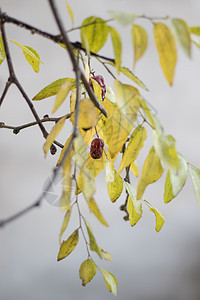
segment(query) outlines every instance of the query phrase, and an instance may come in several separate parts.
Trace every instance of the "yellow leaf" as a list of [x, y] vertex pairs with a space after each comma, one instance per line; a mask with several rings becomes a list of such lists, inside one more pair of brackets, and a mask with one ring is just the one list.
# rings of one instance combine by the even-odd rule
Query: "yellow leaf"
[[144, 83], [129, 69], [125, 67], [120, 67], [120, 72], [122, 73], [130, 79], [140, 87], [145, 90], [148, 91], [148, 89]]
[[99, 134], [104, 141], [108, 148], [109, 159], [110, 161], [114, 161], [121, 150], [129, 135], [133, 127], [133, 123], [129, 123], [117, 106], [116, 104], [112, 103], [108, 100], [105, 97], [103, 104], [108, 113], [107, 118], [103, 116], [102, 117], [99, 121], [97, 125], [97, 130]]
[[123, 190], [123, 181], [121, 177], [116, 171], [115, 169], [114, 171], [114, 181], [112, 182], [108, 182], [107, 185], [108, 194], [111, 201], [114, 202], [119, 198]]
[[0, 38], [0, 66], [1, 64], [4, 60], [6, 55], [5, 56], [5, 51], [3, 41], [1, 35]]
[[52, 144], [59, 133], [63, 127], [66, 119], [66, 117], [62, 117], [53, 127], [51, 131], [47, 137], [46, 141], [43, 147], [44, 152], [45, 156], [46, 156]]
[[70, 210], [71, 208], [71, 203], [70, 205], [71, 199], [72, 183], [71, 170], [71, 166], [72, 152], [70, 152], [67, 157], [63, 166], [63, 188], [62, 195], [60, 199], [60, 206], [61, 210]]
[[106, 183], [113, 182], [115, 180], [114, 165], [113, 163], [108, 160], [106, 162], [105, 170], [106, 176], [105, 174], [105, 179]]
[[[95, 184], [94, 178], [90, 170], [85, 166], [84, 165], [80, 172], [82, 175], [83, 185], [83, 189], [82, 191], [85, 198], [88, 202], [91, 199], [94, 194], [96, 189]], [[77, 184], [79, 188], [78, 182], [77, 180]], [[80, 189], [79, 190], [80, 192]]]
[[185, 184], [188, 170], [187, 163], [183, 157], [179, 154], [178, 153], [179, 165], [178, 169], [174, 171], [170, 170], [168, 170], [166, 177], [165, 186], [164, 197], [164, 201], [165, 203], [169, 203], [172, 199], [176, 197], [177, 195], [182, 189]]
[[193, 34], [200, 36], [200, 26], [192, 26], [194, 27], [190, 27], [190, 32]]
[[171, 18], [170, 20], [175, 32], [175, 34], [179, 42], [186, 54], [190, 57], [191, 53], [191, 45], [190, 30], [187, 24], [184, 20], [180, 19]]
[[[86, 130], [89, 129], [97, 124], [97, 111], [95, 106], [91, 100], [89, 99], [91, 98], [83, 98], [85, 99], [81, 100], [79, 107], [79, 115], [78, 126], [81, 128]], [[75, 117], [75, 114], [73, 113], [71, 117], [71, 120], [74, 126]]]
[[127, 210], [129, 214], [129, 219], [131, 227], [132, 226], [136, 225], [136, 224], [140, 219], [143, 211], [142, 210], [142, 205], [140, 201], [141, 209], [141, 215], [138, 215], [138, 214], [135, 209], [133, 203], [133, 202], [130, 197], [129, 195], [127, 205]]
[[140, 101], [140, 105], [142, 108], [145, 114], [148, 119], [148, 120], [153, 128], [155, 128], [154, 119], [154, 118], [151, 112], [149, 107], [144, 99], [141, 99]]
[[109, 226], [107, 222], [104, 218], [96, 202], [95, 203], [95, 199], [93, 197], [88, 201], [87, 202], [88, 205], [90, 210], [101, 223], [106, 226]]
[[76, 82], [75, 78], [73, 81], [70, 77], [68, 81], [67, 79], [61, 86], [57, 94], [54, 105], [52, 112], [53, 113], [60, 107], [68, 95], [70, 91], [74, 88], [75, 88]]
[[[62, 160], [67, 149], [71, 140], [72, 136], [72, 134], [67, 140], [65, 143], [64, 147], [63, 147], [59, 158], [57, 162], [57, 167], [59, 165]], [[74, 153], [74, 150], [73, 152], [71, 148], [70, 151], [71, 152], [69, 152], [72, 157]]]
[[155, 214], [156, 220], [156, 224], [155, 229], [158, 233], [160, 231], [163, 225], [165, 220], [164, 221], [164, 217], [161, 213], [161, 212], [158, 211], [158, 209], [151, 207], [153, 208], [148, 209], [151, 211]]
[[82, 285], [84, 286], [89, 282], [92, 280], [96, 273], [97, 267], [95, 263], [92, 259], [86, 259], [81, 265], [79, 271], [79, 276], [82, 281]]
[[74, 250], [78, 243], [79, 239], [79, 233], [77, 228], [70, 236], [66, 241], [63, 241], [60, 247], [57, 260], [59, 261], [65, 258], [66, 257]]
[[148, 38], [147, 34], [145, 30], [142, 26], [138, 25], [132, 25], [132, 37], [133, 41], [134, 57], [134, 66], [138, 60], [143, 56], [146, 50], [148, 43]]
[[120, 165], [118, 172], [120, 174], [123, 169], [128, 166], [133, 162], [134, 162], [143, 146], [146, 138], [147, 134], [145, 127], [139, 125], [133, 132], [131, 136], [127, 147], [125, 151], [122, 159]]
[[148, 155], [145, 161], [143, 166], [142, 173], [139, 180], [137, 190], [137, 199], [140, 199], [142, 196], [147, 186], [148, 185], [158, 180], [161, 176], [163, 172], [163, 168], [160, 162], [160, 160], [158, 156], [155, 151], [154, 147], [153, 146], [150, 150]]
[[115, 28], [111, 27], [109, 27], [109, 33], [110, 33], [113, 46], [114, 52], [114, 56], [116, 69], [118, 74], [119, 74], [121, 62], [121, 57], [122, 47], [121, 40], [120, 36], [118, 32]]
[[123, 115], [129, 123], [133, 123], [136, 120], [137, 116], [138, 108], [140, 104], [140, 96], [138, 90], [132, 86], [123, 84], [115, 78], [114, 85], [114, 91], [116, 95], [117, 105]]
[[136, 161], [135, 161], [131, 163], [130, 168], [130, 169], [137, 178], [139, 175], [138, 167]]
[[104, 259], [110, 261], [112, 261], [112, 257], [110, 253], [106, 251], [104, 251], [101, 247], [101, 252]]
[[192, 167], [190, 164], [189, 168], [190, 170], [190, 174], [191, 176], [194, 189], [198, 204], [200, 207], [200, 169], [199, 169], [195, 167]]
[[113, 293], [116, 297], [117, 293], [117, 280], [116, 278], [112, 273], [105, 270], [99, 267], [99, 269], [102, 274], [106, 285], [109, 291]]
[[28, 53], [24, 50], [23, 51], [24, 56], [33, 69], [34, 71], [38, 73], [39, 72], [39, 68], [41, 61], [40, 62], [40, 57], [36, 50], [35, 50], [32, 48], [28, 46], [24, 46], [24, 48], [28, 49], [34, 56], [34, 57]]
[[84, 139], [80, 132], [77, 129], [77, 133], [76, 136], [73, 141], [74, 149], [74, 159], [79, 168], [83, 167], [84, 164], [87, 159], [87, 149], [85, 144]]
[[70, 209], [66, 211], [62, 226], [60, 232], [59, 238], [59, 242], [61, 242], [61, 239], [63, 234], [66, 229], [70, 219], [71, 213], [71, 209]]
[[93, 232], [91, 226], [87, 220], [85, 219], [84, 219], [88, 234], [90, 242], [90, 249], [98, 254], [100, 258], [102, 258], [102, 254], [101, 251], [96, 242], [96, 240], [93, 234]]
[[74, 23], [74, 17], [73, 12], [67, 1], [66, 2], [66, 6], [71, 20], [72, 26]]
[[126, 188], [127, 191], [133, 203], [134, 208], [137, 214], [141, 217], [142, 215], [142, 204], [140, 199], [139, 201], [136, 197], [136, 191], [128, 182], [124, 181]]
[[97, 98], [101, 103], [102, 100], [102, 92], [101, 87], [97, 81], [92, 78], [89, 79], [91, 80], [94, 91], [94, 93]]
[[80, 132], [83, 137], [86, 147], [87, 146], [90, 144], [93, 138], [96, 134], [96, 132], [95, 127], [90, 128], [92, 129], [86, 130], [86, 131], [80, 128], [79, 129]]
[[170, 85], [172, 85], [173, 81], [174, 75], [177, 59], [177, 54], [176, 47], [173, 35], [169, 29], [165, 24], [161, 23], [157, 23], [155, 24], [154, 25], [154, 35], [155, 43], [158, 53], [161, 67], [165, 76], [165, 77]]
[[80, 34], [81, 32], [81, 41], [83, 45], [85, 48], [86, 40], [90, 51], [96, 53], [102, 48], [107, 40], [108, 34], [108, 26], [104, 20], [100, 18], [92, 16], [86, 19], [82, 22], [81, 29]]

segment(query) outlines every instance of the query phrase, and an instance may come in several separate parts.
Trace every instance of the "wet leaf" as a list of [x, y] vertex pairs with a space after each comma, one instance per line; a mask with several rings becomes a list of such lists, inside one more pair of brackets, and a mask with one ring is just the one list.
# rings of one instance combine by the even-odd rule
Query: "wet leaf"
[[92, 280], [96, 273], [97, 267], [95, 263], [92, 259], [86, 259], [81, 265], [79, 271], [79, 276], [82, 281], [82, 285], [84, 286], [89, 282]]
[[146, 138], [147, 134], [145, 127], [139, 125], [133, 132], [129, 140], [128, 146], [127, 147], [125, 151], [122, 159], [120, 165], [118, 172], [120, 174], [123, 169], [128, 166], [133, 162], [134, 162], [143, 146], [144, 146], [144, 142]]
[[200, 169], [197, 168], [190, 165], [189, 167], [190, 173], [191, 176], [194, 189], [198, 204], [200, 207]]
[[153, 146], [150, 150], [148, 155], [145, 161], [143, 166], [142, 173], [139, 180], [137, 190], [137, 199], [140, 199], [142, 196], [147, 186], [148, 185], [158, 180], [161, 176], [163, 172], [163, 168], [160, 162], [160, 160]]
[[96, 202], [95, 203], [95, 199], [93, 197], [88, 201], [87, 202], [87, 203], [89, 207], [90, 210], [101, 223], [106, 226], [109, 226], [107, 222], [103, 216]]
[[147, 34], [145, 30], [142, 26], [138, 25], [132, 25], [132, 37], [133, 41], [134, 57], [134, 66], [138, 60], [143, 56], [147, 48], [148, 42], [148, 38]]
[[119, 11], [109, 11], [110, 16], [122, 25], [125, 26], [132, 24], [137, 16], [138, 15], [132, 14], [134, 13], [130, 13]]
[[79, 239], [79, 233], [77, 228], [70, 236], [66, 241], [63, 241], [60, 247], [57, 260], [59, 261], [65, 258], [74, 250], [78, 243]]
[[99, 267], [99, 269], [102, 274], [106, 285], [109, 291], [113, 293], [116, 297], [117, 293], [117, 280], [115, 276], [111, 273]]
[[171, 86], [173, 83], [174, 74], [177, 60], [177, 54], [176, 47], [173, 35], [169, 29], [165, 24], [161, 23], [158, 23], [154, 24], [154, 34], [155, 44], [158, 52], [160, 64], [166, 79]]
[[142, 203], [140, 202], [141, 207], [140, 211], [140, 215], [137, 213], [134, 207], [133, 202], [130, 197], [129, 195], [127, 205], [127, 210], [129, 214], [129, 221], [131, 226], [132, 226], [136, 225], [138, 221], [139, 221], [141, 217], [143, 212], [142, 207]]
[[[93, 16], [84, 20], [81, 26], [81, 32], [80, 30], [81, 36], [81, 41], [84, 47], [87, 46], [85, 40], [87, 40], [87, 43], [90, 51], [96, 53], [103, 47], [107, 40], [108, 36], [108, 27], [106, 23], [103, 19]], [[85, 25], [89, 24], [88, 25], [88, 26]]]
[[54, 105], [52, 112], [53, 113], [62, 105], [64, 101], [67, 97], [70, 91], [75, 88], [76, 84], [76, 79], [72, 80], [72, 78], [68, 78], [70, 79], [66, 79], [62, 85], [60, 87], [57, 94]]
[[187, 55], [190, 57], [191, 53], [191, 45], [190, 30], [187, 24], [184, 20], [180, 19], [171, 18], [170, 20], [175, 32], [175, 34], [181, 46]]
[[66, 117], [62, 117], [53, 127], [51, 131], [47, 137], [46, 141], [43, 147], [44, 152], [45, 156], [46, 156], [52, 144], [59, 133], [62, 129], [65, 123]]
[[111, 201], [114, 202], [119, 198], [123, 190], [123, 181], [121, 177], [116, 171], [115, 169], [114, 171], [114, 181], [112, 182], [108, 182], [107, 185], [108, 194]]
[[114, 52], [114, 56], [116, 69], [118, 74], [119, 74], [120, 70], [121, 61], [122, 45], [120, 36], [118, 32], [115, 28], [111, 27], [109, 27], [109, 33], [110, 33], [113, 46]]

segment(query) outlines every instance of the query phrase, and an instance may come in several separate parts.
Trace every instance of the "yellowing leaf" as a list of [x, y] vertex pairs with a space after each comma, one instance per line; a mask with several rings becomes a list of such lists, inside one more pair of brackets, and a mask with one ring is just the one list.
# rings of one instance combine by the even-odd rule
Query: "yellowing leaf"
[[133, 123], [136, 120], [138, 108], [140, 104], [140, 96], [138, 90], [132, 86], [123, 84], [116, 79], [114, 82], [114, 91], [117, 96], [116, 98], [117, 102], [116, 102], [118, 107], [122, 113], [123, 115], [129, 123]]
[[109, 226], [107, 222], [104, 218], [96, 202], [95, 203], [95, 199], [93, 197], [88, 201], [87, 202], [88, 205], [90, 210], [101, 223], [106, 226]]
[[119, 198], [123, 190], [123, 181], [121, 177], [116, 171], [115, 169], [114, 171], [114, 181], [112, 182], [108, 182], [107, 185], [108, 194], [111, 201], [114, 202]]
[[70, 77], [68, 80], [66, 79], [59, 89], [55, 100], [54, 106], [52, 112], [53, 113], [60, 107], [68, 95], [70, 91], [74, 88], [75, 88], [76, 82], [75, 78], [73, 81]]
[[105, 98], [103, 104], [108, 113], [107, 118], [103, 116], [102, 117], [99, 121], [97, 125], [97, 130], [99, 134], [104, 141], [108, 148], [109, 159], [110, 161], [114, 161], [121, 150], [129, 135], [133, 127], [133, 123], [129, 123], [127, 120], [123, 115], [119, 109], [116, 104], [110, 102], [110, 101]]
[[197, 37], [192, 36], [192, 41], [199, 49], [200, 47], [200, 43], [199, 39], [195, 38]]
[[188, 170], [187, 163], [183, 157], [179, 154], [178, 153], [179, 165], [179, 166], [177, 170], [176, 171], [168, 170], [166, 177], [165, 186], [164, 197], [164, 201], [165, 203], [169, 203], [172, 199], [176, 197], [177, 195], [182, 189], [185, 184]]
[[145, 90], [148, 91], [148, 89], [142, 81], [129, 69], [125, 67], [120, 67], [120, 72], [122, 73], [130, 79], [140, 87]]
[[191, 165], [189, 166], [190, 174], [191, 176], [194, 189], [198, 204], [200, 207], [200, 169], [199, 169], [195, 167], [192, 167]]
[[87, 159], [87, 150], [83, 137], [79, 131], [77, 131], [76, 137], [75, 137], [73, 142], [74, 148], [74, 159], [76, 163], [79, 167], [79, 168], [83, 167], [84, 164]]
[[104, 259], [110, 261], [112, 261], [112, 257], [110, 253], [106, 251], [104, 251], [101, 247], [101, 252]]
[[121, 57], [122, 47], [121, 40], [120, 36], [118, 32], [115, 28], [111, 27], [109, 27], [109, 33], [110, 33], [113, 46], [114, 52], [115, 64], [118, 75], [119, 74], [121, 62]]
[[96, 240], [93, 234], [93, 232], [91, 226], [87, 220], [85, 219], [84, 219], [88, 234], [90, 242], [90, 249], [98, 254], [101, 259], [102, 257], [101, 251], [96, 242]]
[[148, 185], [158, 180], [161, 176], [163, 172], [163, 168], [160, 162], [160, 160], [158, 156], [155, 151], [154, 147], [153, 146], [150, 150], [148, 155], [145, 161], [143, 166], [142, 173], [139, 180], [137, 190], [137, 199], [140, 199], [142, 196], [147, 186]]
[[86, 41], [84, 40], [87, 40], [88, 45], [91, 52], [97, 53], [104, 45], [107, 40], [108, 34], [108, 27], [104, 20], [100, 18], [92, 16], [84, 20], [81, 26], [81, 32], [80, 30], [81, 36], [81, 41], [84, 47], [85, 47]]
[[121, 25], [126, 26], [132, 24], [137, 16], [138, 15], [136, 15], [132, 13], [125, 12], [119, 11], [109, 11], [110, 16], [121, 24]]
[[101, 87], [97, 81], [92, 78], [89, 79], [91, 80], [95, 95], [100, 102], [102, 101], [102, 92]]
[[177, 58], [177, 54], [176, 47], [173, 35], [169, 29], [165, 24], [161, 23], [157, 23], [155, 24], [154, 25], [154, 35], [155, 43], [158, 53], [161, 67], [165, 76], [165, 77], [170, 85], [172, 85], [173, 81], [176, 64]]
[[92, 129], [86, 130], [86, 131], [80, 128], [79, 129], [80, 132], [83, 137], [86, 147], [87, 146], [89, 145], [96, 134], [96, 132], [95, 127], [90, 128]]
[[106, 162], [105, 171], [106, 175], [105, 177], [106, 183], [113, 182], [115, 179], [114, 168], [114, 164], [108, 160]]
[[66, 211], [62, 226], [60, 232], [59, 238], [59, 242], [61, 242], [61, 239], [63, 234], [66, 229], [70, 219], [71, 213], [71, 209], [70, 209]]
[[191, 45], [190, 30], [187, 24], [184, 20], [180, 19], [177, 19], [174, 18], [170, 19], [170, 20], [173, 27], [177, 38], [186, 54], [190, 57], [191, 53]]
[[71, 203], [70, 205], [71, 200], [72, 184], [71, 170], [71, 166], [72, 152], [70, 152], [65, 160], [63, 167], [63, 188], [62, 195], [60, 199], [60, 206], [61, 210], [71, 210]]
[[67, 1], [66, 2], [66, 6], [71, 20], [72, 26], [74, 23], [74, 17], [73, 12]]
[[[83, 98], [85, 99], [81, 100], [79, 107], [79, 115], [78, 126], [83, 129], [87, 130], [96, 125], [97, 121], [97, 111], [95, 106], [91, 100], [89, 99], [91, 98]], [[74, 124], [75, 114], [73, 113], [71, 117], [71, 120], [74, 126]]]
[[148, 119], [148, 120], [153, 128], [155, 128], [154, 119], [154, 118], [151, 112], [149, 107], [144, 99], [141, 99], [140, 101], [140, 105], [142, 108], [145, 114]]
[[59, 133], [63, 127], [66, 119], [66, 117], [64, 117], [60, 119], [53, 127], [50, 133], [47, 137], [46, 141], [43, 147], [44, 152], [45, 156], [46, 156], [50, 148], [56, 137]]
[[200, 26], [192, 26], [194, 27], [190, 27], [190, 32], [193, 34], [200, 36]]
[[115, 103], [116, 101], [116, 96], [114, 92], [110, 86], [106, 85], [106, 92], [105, 96], [110, 102]]
[[[82, 191], [85, 198], [88, 201], [92, 198], [94, 194], [96, 189], [95, 184], [94, 177], [91, 171], [85, 166], [83, 166], [83, 167], [80, 172], [80, 173], [82, 176], [82, 185], [83, 187], [81, 191]], [[81, 184], [80, 186], [78, 181], [77, 179], [78, 192], [80, 192], [80, 190]]]
[[35, 96], [34, 96], [32, 100], [42, 100], [42, 99], [56, 95], [57, 95], [58, 92], [61, 86], [67, 81], [75, 82], [73, 78], [62, 78], [53, 82], [44, 88]]
[[110, 292], [112, 292], [116, 297], [117, 293], [117, 280], [115, 276], [111, 273], [99, 267], [99, 269], [102, 274], [107, 287]]
[[131, 163], [130, 168], [130, 169], [137, 178], [139, 175], [138, 167], [136, 161], [135, 161]]
[[133, 41], [134, 57], [134, 65], [144, 54], [146, 50], [148, 43], [148, 38], [147, 34], [145, 30], [142, 26], [138, 25], [132, 25], [132, 37]]
[[124, 153], [118, 172], [120, 174], [123, 169], [128, 166], [133, 162], [134, 162], [143, 146], [146, 138], [147, 134], [145, 127], [139, 125], [133, 132], [131, 136], [127, 147]]
[[63, 241], [60, 247], [57, 260], [59, 261], [65, 258], [66, 257], [74, 250], [78, 243], [79, 239], [79, 233], [77, 228], [70, 236], [66, 241]]
[[126, 188], [127, 191], [133, 203], [134, 208], [137, 214], [141, 217], [142, 215], [142, 205], [141, 200], [137, 200], [136, 195], [136, 191], [128, 182], [124, 181]]
[[133, 202], [130, 197], [129, 195], [127, 205], [127, 210], [129, 214], [129, 219], [131, 227], [132, 226], [136, 225], [136, 224], [140, 219], [143, 211], [142, 210], [142, 205], [140, 201], [141, 209], [141, 215], [139, 215], [136, 211], [134, 207]]
[[82, 281], [82, 285], [85, 286], [86, 284], [92, 280], [96, 273], [97, 267], [95, 263], [92, 259], [86, 259], [81, 265], [79, 270], [79, 274], [80, 278]]
[[[67, 140], [65, 143], [64, 147], [63, 147], [59, 158], [57, 162], [57, 167], [59, 165], [63, 158], [66, 151], [67, 150], [72, 137], [72, 134]], [[70, 148], [70, 153], [72, 154], [69, 154], [73, 156], [73, 154], [74, 154], [72, 150]]]
[[[28, 46], [24, 46], [24, 48], [28, 49], [30, 52], [30, 53], [28, 53], [24, 50], [23, 49], [23, 53], [26, 59], [33, 69], [34, 71], [38, 73], [39, 72], [39, 68], [41, 61], [40, 62], [40, 57], [36, 50], [35, 50], [32, 48]], [[31, 55], [29, 54], [31, 53], [35, 56], [34, 57]]]
[[160, 231], [163, 225], [165, 220], [164, 221], [164, 216], [160, 213], [162, 212], [157, 211], [159, 210], [153, 207], [148, 210], [152, 211], [155, 215], [156, 219], [156, 224], [155, 229], [158, 233]]
[[3, 41], [1, 35], [0, 38], [0, 64], [4, 61], [5, 57], [5, 51]]

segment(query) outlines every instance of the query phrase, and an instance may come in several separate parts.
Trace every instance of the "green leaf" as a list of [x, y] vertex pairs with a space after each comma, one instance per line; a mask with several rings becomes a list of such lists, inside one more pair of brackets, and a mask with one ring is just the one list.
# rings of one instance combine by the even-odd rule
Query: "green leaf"
[[109, 291], [113, 293], [116, 297], [117, 293], [117, 280], [116, 278], [112, 273], [105, 270], [99, 267], [99, 269], [102, 274], [106, 285]]
[[191, 45], [190, 30], [187, 24], [184, 20], [180, 19], [171, 18], [170, 20], [175, 32], [175, 34], [181, 46], [185, 52], [190, 58], [191, 55]]
[[66, 241], [63, 241], [60, 247], [57, 260], [59, 261], [65, 258], [66, 257], [74, 250], [78, 243], [79, 239], [79, 233], [77, 228], [70, 236]]
[[0, 64], [4, 61], [5, 57], [5, 51], [3, 41], [1, 35], [0, 38]]
[[[35, 50], [32, 48], [28, 46], [23, 46], [27, 49], [36, 57], [34, 58], [30, 55], [30, 54], [23, 50], [23, 53], [26, 59], [33, 69], [34, 71], [38, 73], [39, 71], [40, 62], [40, 57], [36, 50]], [[39, 61], [35, 59], [36, 58], [38, 58], [39, 60]]]
[[61, 240], [62, 236], [68, 225], [70, 219], [71, 213], [71, 209], [70, 209], [66, 211], [62, 226], [60, 231], [59, 238], [59, 242], [61, 242]]
[[147, 48], [148, 42], [148, 38], [147, 34], [145, 30], [142, 26], [138, 25], [132, 25], [132, 37], [133, 41], [134, 57], [134, 66], [138, 60], [143, 56]]
[[116, 171], [115, 169], [114, 171], [114, 181], [112, 182], [108, 182], [107, 185], [108, 194], [111, 201], [114, 202], [119, 198], [123, 190], [123, 181], [121, 177]]
[[141, 217], [142, 215], [142, 205], [141, 200], [137, 200], [136, 190], [131, 186], [128, 182], [124, 181], [126, 188], [127, 191], [133, 203], [134, 208], [137, 214]]
[[117, 105], [125, 118], [126, 118], [129, 123], [133, 123], [136, 120], [138, 108], [140, 104], [140, 96], [138, 91], [135, 87], [128, 85], [123, 84], [115, 78], [114, 85], [114, 91], [117, 96], [116, 98], [117, 100]]
[[62, 78], [53, 82], [44, 88], [35, 96], [34, 96], [32, 100], [42, 100], [42, 99], [56, 95], [58, 95], [57, 94], [61, 87], [64, 83], [70, 81], [74, 83], [74, 78]]
[[90, 210], [94, 215], [103, 225], [108, 226], [109, 226], [107, 222], [104, 218], [96, 202], [95, 203], [95, 199], [93, 197], [88, 201], [87, 202], [87, 203], [89, 207]]
[[131, 227], [132, 226], [136, 225], [136, 224], [140, 219], [142, 215], [143, 211], [142, 210], [142, 206], [141, 201], [140, 204], [141, 204], [140, 215], [137, 213], [134, 207], [133, 202], [130, 197], [129, 195], [127, 205], [127, 210], [129, 214], [129, 219]]
[[91, 226], [87, 220], [85, 219], [84, 219], [88, 234], [90, 242], [90, 249], [98, 254], [101, 259], [102, 257], [102, 255], [101, 250], [98, 245], [97, 246], [96, 240], [93, 234], [93, 232]]
[[84, 47], [85, 47], [86, 42], [85, 41], [86, 38], [89, 48], [90, 51], [96, 53], [103, 47], [107, 40], [108, 36], [108, 27], [106, 23], [103, 19], [96, 17], [92, 16], [84, 20], [81, 26], [81, 31], [80, 29], [81, 37], [81, 41]]
[[154, 24], [154, 34], [155, 44], [158, 52], [160, 64], [166, 79], [171, 86], [173, 83], [174, 74], [177, 60], [177, 55], [176, 46], [173, 35], [169, 29], [165, 24], [161, 23], [158, 23]]
[[72, 10], [70, 6], [66, 0], [66, 5], [71, 21], [73, 27], [74, 21], [74, 15]]
[[148, 91], [148, 89], [142, 81], [134, 74], [133, 73], [131, 70], [125, 67], [120, 67], [120, 72], [122, 73], [134, 82], [140, 87], [145, 90]]
[[190, 32], [193, 34], [200, 36], [200, 26], [193, 26], [195, 27], [190, 27]]
[[169, 203], [172, 199], [176, 197], [177, 195], [182, 189], [185, 184], [187, 176], [188, 168], [186, 160], [179, 154], [178, 153], [179, 165], [179, 166], [177, 170], [176, 171], [172, 171], [168, 170], [166, 177], [165, 186], [164, 197], [164, 201], [165, 203]]
[[153, 212], [155, 214], [156, 220], [156, 224], [155, 229], [158, 233], [160, 231], [163, 225], [165, 220], [164, 221], [164, 217], [160, 211], [159, 213], [159, 210], [153, 207], [148, 209]]
[[122, 45], [120, 36], [118, 32], [115, 28], [111, 27], [109, 27], [109, 33], [110, 33], [113, 46], [114, 51], [115, 65], [118, 75], [120, 71], [121, 60], [122, 46]]
[[125, 26], [132, 24], [137, 16], [138, 15], [132, 14], [134, 13], [130, 13], [119, 11], [109, 11], [110, 16], [122, 25]]
[[163, 168], [160, 162], [160, 160], [153, 146], [150, 150], [148, 155], [145, 161], [143, 166], [142, 173], [139, 180], [137, 190], [137, 199], [140, 199], [142, 196], [147, 186], [148, 185], [158, 180], [161, 176], [163, 172]]
[[190, 174], [191, 176], [194, 189], [198, 204], [200, 207], [200, 169], [197, 168], [190, 165], [189, 166]]
[[65, 116], [61, 118], [53, 127], [51, 131], [47, 137], [46, 141], [43, 147], [44, 152], [45, 156], [46, 156], [52, 144], [59, 133], [63, 127], [65, 123], [66, 118]]
[[123, 169], [128, 166], [133, 162], [134, 162], [138, 155], [144, 144], [144, 142], [147, 136], [146, 128], [140, 125], [133, 131], [133, 132], [129, 140], [128, 146], [127, 147], [124, 153], [118, 172], [120, 174]]
[[71, 90], [75, 88], [76, 84], [76, 80], [74, 79], [69, 78], [62, 84], [58, 91], [55, 101], [54, 106], [52, 112], [53, 113], [60, 107], [68, 95]]
[[79, 271], [79, 276], [82, 281], [82, 285], [84, 286], [89, 282], [92, 280], [96, 273], [97, 267], [95, 263], [92, 259], [86, 259], [81, 265]]

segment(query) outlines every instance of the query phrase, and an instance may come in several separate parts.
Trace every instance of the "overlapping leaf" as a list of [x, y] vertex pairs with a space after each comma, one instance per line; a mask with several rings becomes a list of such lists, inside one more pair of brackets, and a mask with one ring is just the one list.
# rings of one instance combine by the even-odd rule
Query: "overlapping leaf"
[[60, 87], [57, 94], [54, 105], [52, 112], [54, 113], [62, 104], [68, 95], [71, 90], [75, 88], [76, 83], [76, 79], [72, 80], [72, 78], [68, 78], [70, 79], [66, 79], [62, 85]]
[[137, 214], [141, 217], [142, 213], [142, 204], [141, 200], [137, 199], [137, 196], [136, 191], [128, 182], [124, 181], [126, 188], [127, 191], [131, 199], [135, 210]]
[[114, 52], [114, 56], [116, 69], [118, 74], [119, 74], [121, 62], [122, 45], [120, 36], [118, 32], [115, 28], [111, 27], [109, 27], [109, 33], [110, 33], [113, 46]]
[[142, 196], [147, 186], [148, 185], [158, 180], [161, 176], [163, 172], [163, 168], [160, 162], [160, 160], [153, 146], [150, 150], [148, 155], [143, 166], [142, 173], [139, 180], [137, 190], [137, 199], [140, 199]]
[[142, 26], [138, 25], [132, 25], [132, 37], [133, 41], [134, 57], [134, 66], [138, 60], [143, 56], [147, 48], [148, 42], [148, 38], [147, 34], [145, 30]]
[[129, 195], [127, 205], [127, 210], [129, 214], [129, 221], [131, 226], [132, 226], [136, 225], [138, 221], [139, 221], [141, 217], [143, 212], [142, 209], [142, 205], [140, 201], [141, 208], [140, 211], [140, 215], [137, 213], [134, 207], [132, 199], [131, 199]]
[[190, 30], [187, 24], [184, 20], [175, 18], [171, 18], [170, 20], [175, 32], [175, 34], [181, 46], [187, 55], [190, 57], [191, 53], [191, 45]]
[[79, 239], [79, 232], [77, 228], [69, 237], [66, 241], [63, 241], [60, 247], [57, 260], [59, 261], [65, 258], [74, 250], [78, 243]]
[[154, 34], [155, 44], [158, 52], [160, 64], [166, 79], [171, 86], [173, 83], [174, 74], [177, 60], [177, 54], [176, 47], [173, 35], [169, 29], [165, 24], [161, 23], [158, 23], [154, 24]]
[[135, 161], [131, 163], [130, 168], [130, 169], [137, 178], [139, 175], [138, 165], [137, 165], [136, 161]]
[[154, 128], [155, 128], [154, 119], [154, 118], [151, 112], [149, 107], [144, 99], [141, 99], [140, 101], [140, 105], [142, 108], [147, 118], [150, 123], [150, 125]]
[[145, 127], [139, 125], [133, 132], [129, 140], [128, 146], [127, 147], [125, 151], [122, 159], [120, 165], [118, 172], [120, 174], [123, 169], [128, 166], [133, 162], [134, 162], [138, 155], [144, 144], [147, 134]]
[[79, 271], [79, 276], [82, 281], [82, 285], [84, 286], [89, 282], [92, 280], [96, 273], [97, 267], [95, 263], [92, 259], [86, 259], [81, 265]]
[[123, 190], [123, 181], [121, 177], [116, 171], [115, 169], [114, 171], [114, 180], [112, 182], [108, 182], [107, 185], [108, 194], [111, 201], [114, 202], [119, 198]]
[[107, 287], [109, 291], [113, 293], [116, 297], [117, 293], [117, 280], [116, 278], [112, 273], [105, 270], [99, 267], [99, 269], [102, 274]]

